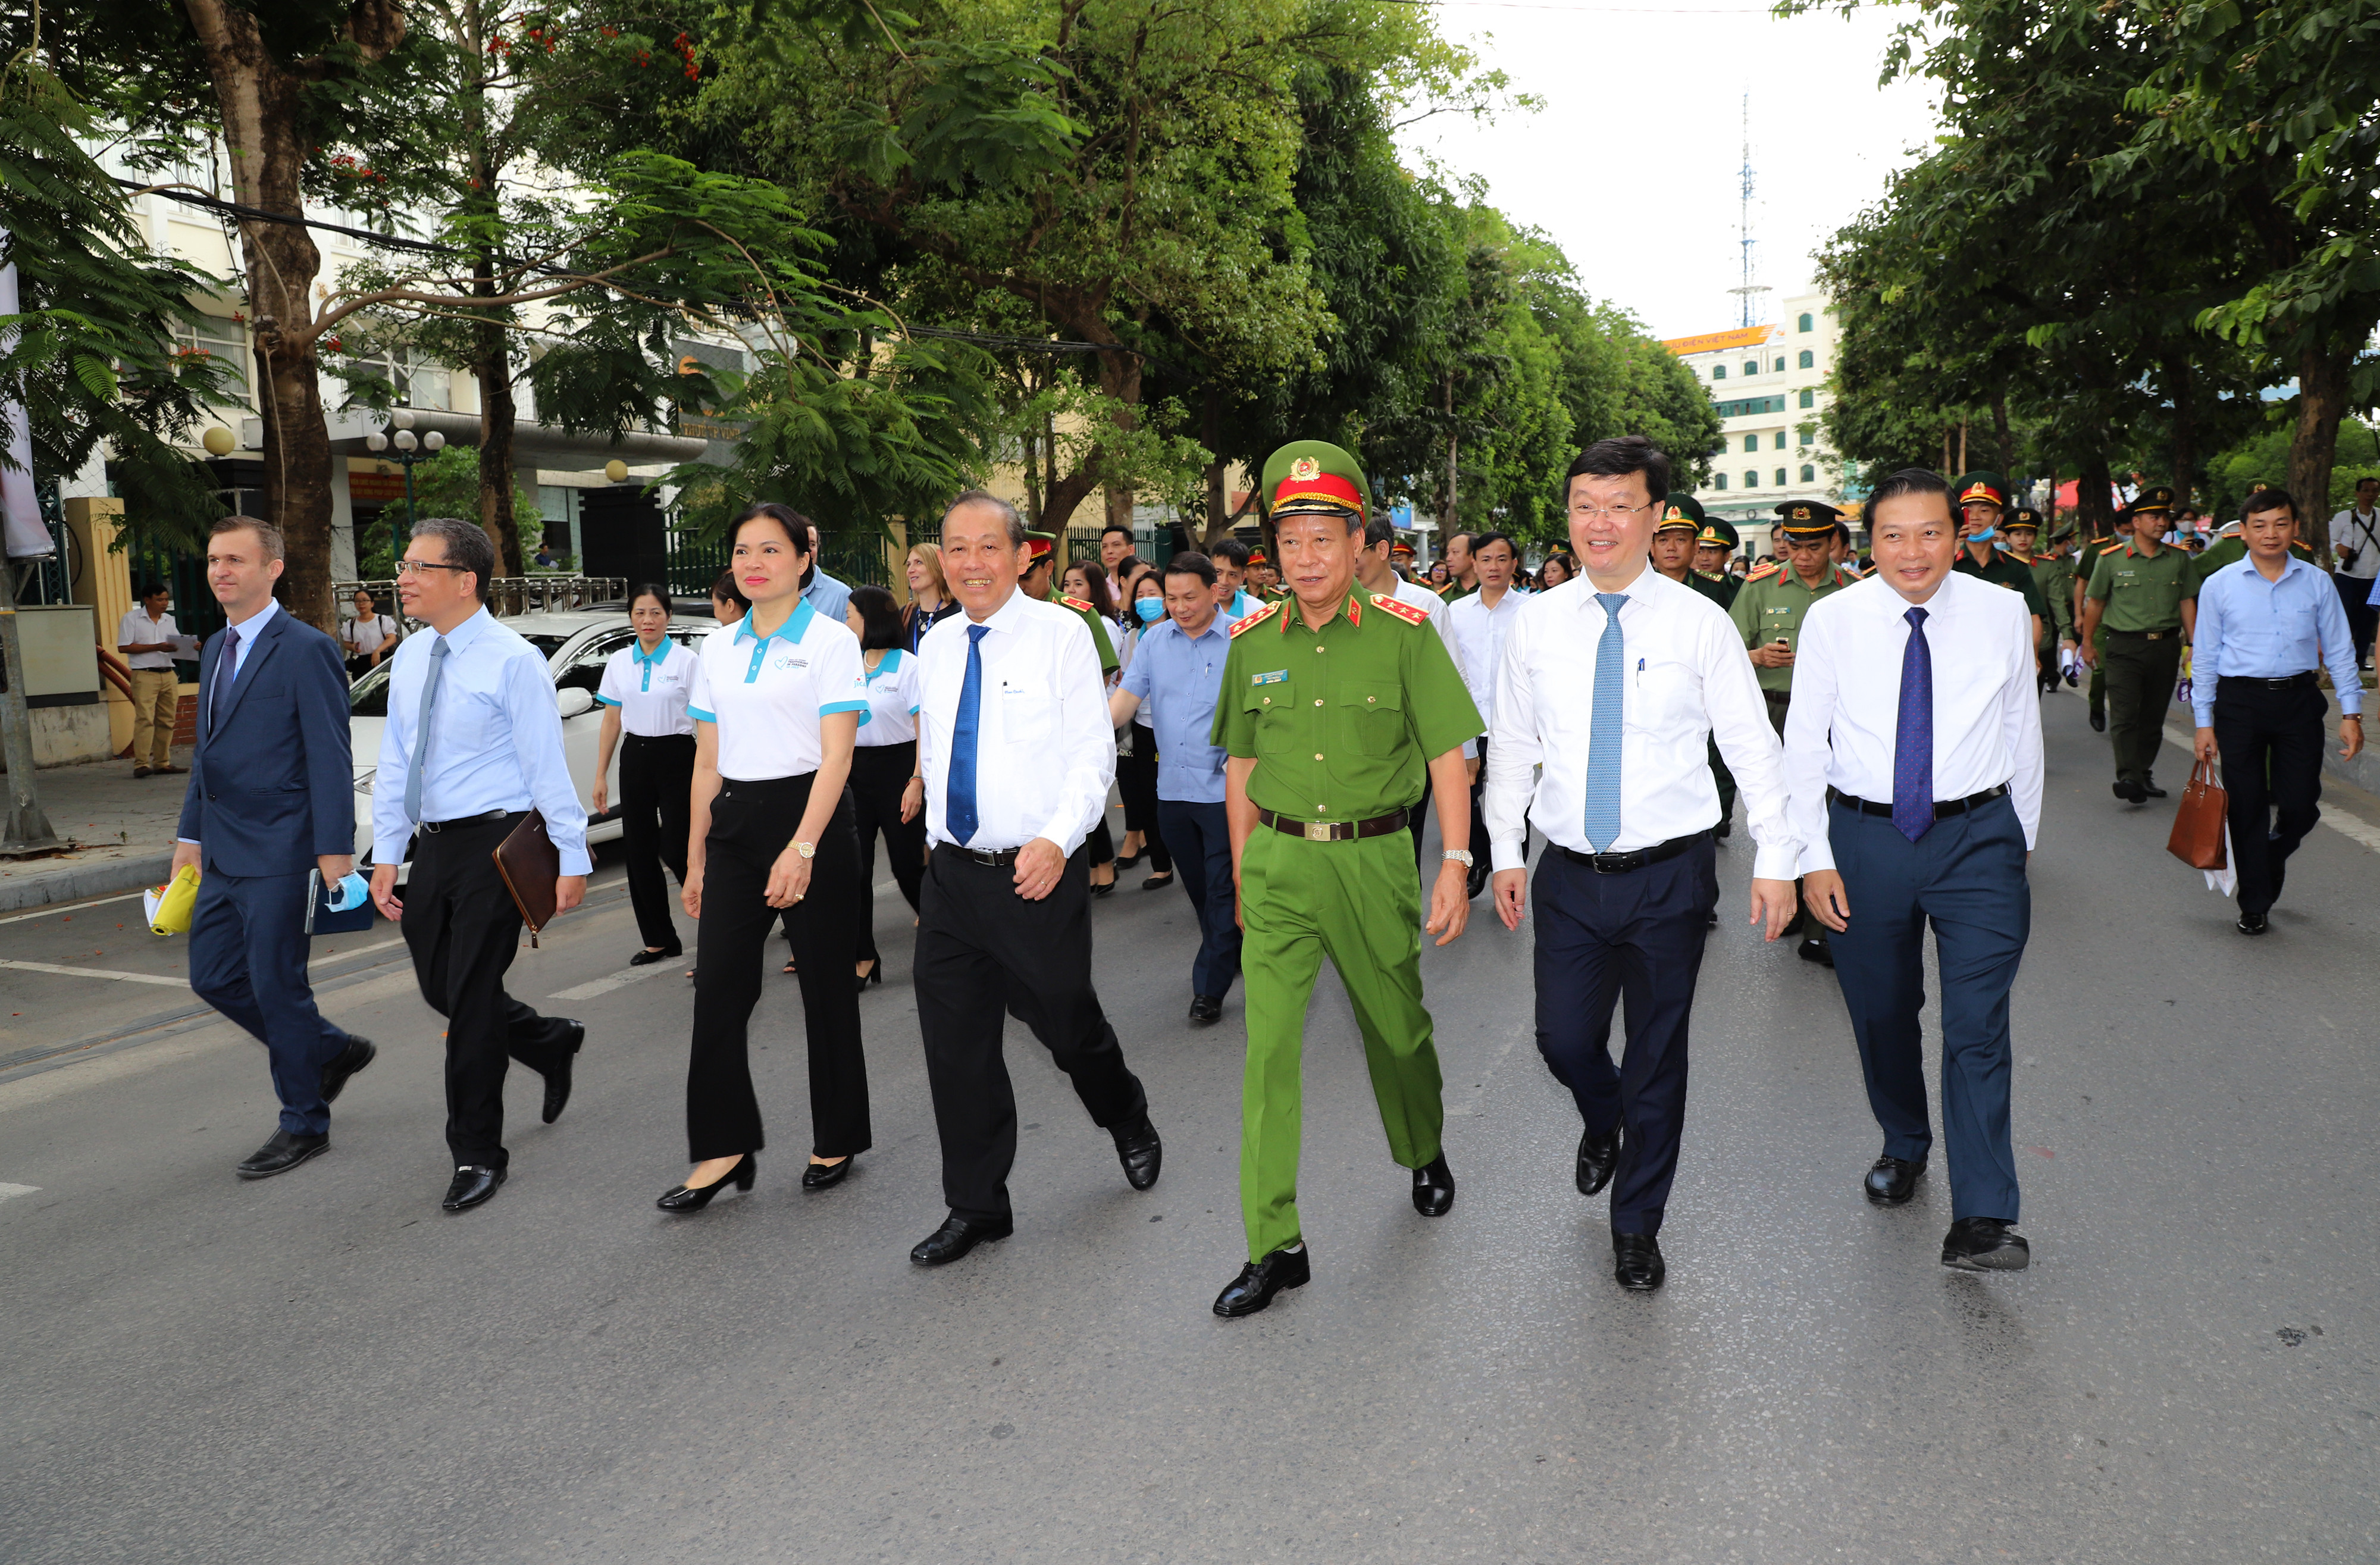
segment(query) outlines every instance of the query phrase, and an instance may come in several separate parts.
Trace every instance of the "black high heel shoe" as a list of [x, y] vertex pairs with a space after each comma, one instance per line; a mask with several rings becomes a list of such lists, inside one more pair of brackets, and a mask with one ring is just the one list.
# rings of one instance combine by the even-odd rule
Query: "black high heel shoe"
[[857, 1156], [855, 1152], [832, 1164], [809, 1163], [805, 1170], [801, 1183], [805, 1191], [816, 1191], [830, 1188], [842, 1182], [852, 1169]]
[[882, 963], [880, 959], [872, 960], [868, 973], [856, 976], [856, 991], [863, 993], [870, 983], [881, 984]]
[[701, 1211], [722, 1188], [732, 1183], [740, 1192], [750, 1192], [754, 1187], [757, 1176], [756, 1155], [747, 1152], [734, 1170], [710, 1184], [696, 1189], [681, 1184], [674, 1187], [656, 1201], [658, 1209], [676, 1213]]

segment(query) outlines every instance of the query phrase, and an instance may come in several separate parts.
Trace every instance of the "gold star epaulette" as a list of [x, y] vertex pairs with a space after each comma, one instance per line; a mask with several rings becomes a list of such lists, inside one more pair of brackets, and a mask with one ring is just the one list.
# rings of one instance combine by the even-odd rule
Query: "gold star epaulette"
[[1395, 598], [1379, 594], [1374, 594], [1370, 596], [1371, 603], [1385, 613], [1415, 625], [1427, 625], [1430, 617], [1427, 611]]
[[1278, 612], [1280, 606], [1277, 602], [1269, 604], [1236, 622], [1232, 626], [1229, 634], [1232, 638], [1236, 638], [1245, 631], [1261, 623]]
[[1057, 600], [1059, 603], [1077, 613], [1095, 613], [1095, 608], [1091, 603], [1070, 596], [1061, 595]]
[[1761, 581], [1779, 573], [1782, 568], [1781, 562], [1771, 562], [1754, 569], [1746, 578], [1747, 584]]

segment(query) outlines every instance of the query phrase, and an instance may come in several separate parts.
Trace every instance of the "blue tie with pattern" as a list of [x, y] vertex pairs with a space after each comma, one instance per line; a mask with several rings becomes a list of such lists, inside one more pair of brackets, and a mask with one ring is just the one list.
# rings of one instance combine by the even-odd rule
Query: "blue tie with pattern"
[[1584, 833], [1597, 853], [1606, 852], [1620, 833], [1624, 661], [1623, 635], [1617, 617], [1628, 595], [1597, 593], [1595, 598], [1607, 613], [1607, 624], [1600, 635], [1596, 654], [1590, 730], [1590, 752], [1585, 794]]
[[1929, 645], [1924, 628], [1927, 610], [1912, 606], [1904, 615], [1912, 629], [1904, 649], [1896, 729], [1892, 824], [1914, 844], [1934, 824], [1933, 748], [1933, 676]]
[[970, 645], [961, 695], [953, 724], [952, 753], [947, 772], [945, 823], [959, 845], [969, 843], [979, 824], [976, 794], [982, 681], [980, 642], [990, 627], [973, 624], [966, 628]]

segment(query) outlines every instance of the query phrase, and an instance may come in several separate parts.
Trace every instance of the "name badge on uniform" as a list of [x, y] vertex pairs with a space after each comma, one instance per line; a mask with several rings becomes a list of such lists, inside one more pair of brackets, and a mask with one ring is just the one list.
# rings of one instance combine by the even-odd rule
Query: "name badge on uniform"
[[1287, 682], [1287, 671], [1283, 669], [1252, 675], [1251, 682], [1252, 685], [1262, 685]]

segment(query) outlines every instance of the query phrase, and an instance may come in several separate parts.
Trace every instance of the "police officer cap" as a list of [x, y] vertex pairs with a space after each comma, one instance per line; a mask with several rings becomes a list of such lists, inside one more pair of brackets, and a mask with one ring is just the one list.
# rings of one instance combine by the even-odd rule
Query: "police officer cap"
[[1988, 470], [1976, 470], [1961, 476], [1953, 486], [1959, 507], [1975, 503], [1988, 504], [2005, 507], [2009, 501], [2010, 486], [2003, 475]]
[[1740, 545], [1740, 538], [1736, 528], [1726, 520], [1709, 519], [1705, 521], [1696, 540], [1698, 547], [1718, 547], [1732, 552]]
[[1048, 532], [1028, 530], [1026, 534], [1026, 552], [1029, 566], [1051, 559], [1056, 542], [1056, 535]]
[[2019, 507], [2004, 525], [2009, 529], [2022, 528], [2032, 529], [2037, 533], [2043, 525], [2038, 512], [2030, 507]]
[[2122, 513], [2127, 516], [2144, 514], [2169, 514], [2173, 506], [2174, 491], [2168, 486], [2152, 486], [2140, 491]]
[[1681, 492], [1671, 492], [1666, 497], [1661, 518], [1656, 528], [1657, 533], [1682, 528], [1698, 535], [1706, 521], [1704, 509], [1693, 495]]
[[1298, 440], [1273, 452], [1265, 464], [1258, 491], [1259, 505], [1269, 518], [1304, 514], [1338, 513], [1366, 516], [1371, 503], [1368, 486], [1359, 464], [1348, 452], [1330, 443]]
[[1804, 541], [1833, 537], [1840, 514], [1837, 507], [1822, 502], [1802, 500], [1780, 503], [1774, 509], [1781, 519], [1781, 531], [1789, 538]]

